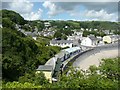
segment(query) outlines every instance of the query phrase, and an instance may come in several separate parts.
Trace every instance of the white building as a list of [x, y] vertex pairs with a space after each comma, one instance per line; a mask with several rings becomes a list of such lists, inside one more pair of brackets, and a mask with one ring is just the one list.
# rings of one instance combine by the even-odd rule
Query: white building
[[51, 40], [50, 43], [51, 46], [58, 46], [63, 48], [66, 47], [70, 47], [70, 49], [73, 45], [73, 41], [69, 40]]
[[2, 28], [2, 24], [0, 24], [0, 28]]
[[35, 36], [31, 37], [35, 40], [37, 40], [37, 37]]
[[79, 32], [75, 31], [74, 34], [74, 35], [81, 36], [82, 38], [83, 32]]
[[103, 38], [103, 42], [109, 43], [113, 43], [118, 41], [119, 39], [120, 41], [120, 35], [107, 35], [109, 36], [104, 36]]
[[55, 31], [49, 31], [48, 30], [44, 31], [38, 32], [38, 35], [42, 35], [46, 37], [53, 36], [55, 33]]
[[44, 22], [45, 27], [47, 27], [51, 26], [50, 22]]
[[110, 30], [103, 30], [104, 33], [108, 35], [110, 34]]
[[84, 28], [81, 28], [81, 31], [84, 31]]
[[95, 36], [90, 36], [88, 37], [87, 37], [81, 41], [81, 45], [86, 46], [92, 46], [92, 47], [97, 45], [97, 38], [93, 37]]
[[74, 36], [69, 36], [68, 35], [67, 40], [79, 40], [80, 39], [81, 41], [82, 37], [81, 36], [73, 35]]

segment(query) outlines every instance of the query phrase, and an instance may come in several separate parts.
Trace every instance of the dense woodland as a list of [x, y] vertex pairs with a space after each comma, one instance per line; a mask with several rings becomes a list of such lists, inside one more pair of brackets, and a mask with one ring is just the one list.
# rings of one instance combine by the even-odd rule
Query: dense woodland
[[[37, 26], [39, 31], [42, 31], [40, 30], [44, 29], [45, 25], [44, 27], [44, 22], [48, 22], [49, 21], [51, 25], [51, 27], [53, 27], [58, 30], [60, 30], [64, 28], [66, 27], [64, 26], [68, 26], [67, 30], [72, 30], [76, 29], [80, 30], [80, 28], [84, 28], [84, 29], [88, 28], [88, 29], [92, 28], [93, 29], [97, 29], [102, 30], [100, 29], [107, 30], [119, 30], [120, 26], [120, 22], [116, 22], [100, 21], [77, 21], [69, 20], [65, 21], [61, 20], [62, 21], [56, 20], [57, 21], [51, 20], [43, 20], [45, 21], [41, 20], [37, 20], [31, 21], [24, 20], [24, 18], [19, 15], [20, 14], [13, 11], [7, 10], [1, 10], [0, 12], [2, 12], [2, 21], [3, 27], [6, 26], [12, 27], [15, 23], [16, 24], [22, 25], [22, 29], [23, 28], [26, 30], [30, 30], [27, 26], [23, 26], [26, 24], [30, 24], [30, 27], [31, 25], [33, 29], [35, 25], [36, 26]], [[10, 25], [13, 24], [12, 26]]]
[[78, 90], [76, 89], [91, 90], [89, 89], [96, 90], [118, 90], [119, 88], [120, 70], [119, 63], [120, 65], [120, 58], [115, 58], [111, 59], [103, 59], [103, 61], [100, 65], [99, 67], [93, 66], [92, 66], [85, 72], [81, 70], [77, 70], [71, 67], [71, 68], [68, 69], [71, 71], [67, 76], [65, 71], [60, 77], [59, 81], [51, 84], [46, 80], [45, 79], [43, 74], [37, 75], [35, 76], [32, 72], [31, 74], [27, 74], [23, 77], [20, 78], [19, 81], [9, 82], [3, 82], [3, 87], [6, 88], [38, 88], [56, 88], [60, 90], [63, 88], [64, 90], [65, 88], [69, 90], [69, 89], [73, 89]]
[[[24, 22], [24, 20], [18, 13], [16, 17], [14, 17], [16, 13], [12, 11], [4, 11], [3, 14], [3, 18], [2, 18], [4, 21], [4, 18], [9, 19], [10, 17], [10, 21], [5, 22], [3, 21], [2, 36], [2, 68], [3, 80], [7, 81], [11, 81], [18, 80], [20, 76], [26, 75], [24, 74], [26, 73], [30, 73], [36, 69], [37, 69], [38, 65], [43, 64], [45, 64], [47, 60], [48, 60], [52, 57], [57, 53], [59, 52], [61, 48], [59, 47], [46, 46], [47, 42], [45, 41], [50, 40], [45, 38], [39, 39], [36, 41], [35, 41], [30, 37], [25, 36], [24, 34], [19, 31], [18, 31], [14, 28], [14, 24], [16, 24], [16, 22], [22, 25], [22, 22]], [[13, 21], [12, 17], [16, 18]], [[13, 22], [9, 24], [8, 24], [9, 22]], [[16, 21], [17, 20], [19, 21]]]
[[[104, 61], [98, 68], [94, 66], [91, 67], [88, 72], [78, 71], [72, 68], [70, 68], [71, 72], [67, 77], [65, 72], [61, 76], [60, 74], [60, 79], [58, 82], [50, 84], [45, 78], [43, 73], [39, 73], [41, 74], [36, 76], [35, 71], [40, 64], [45, 64], [46, 61], [52, 57], [62, 49], [59, 47], [47, 46], [49, 42], [50, 38], [43, 37], [39, 37], [36, 42], [30, 37], [26, 36], [22, 33], [16, 30], [15, 28], [15, 24], [17, 24], [21, 25], [23, 29], [27, 31], [32, 29], [25, 26], [24, 25], [29, 23], [34, 29], [34, 25], [38, 26], [37, 27], [40, 32], [44, 27], [43, 23], [45, 22], [39, 20], [35, 21], [28, 21], [26, 20], [17, 13], [13, 11], [5, 10], [1, 10], [2, 14], [2, 26], [3, 24], [2, 33], [2, 77], [3, 81], [2, 81], [4, 89], [5, 88], [55, 88], [79, 88], [83, 89], [87, 88], [91, 88], [96, 90], [96, 88], [101, 89], [99, 88], [105, 89], [114, 88], [111, 90], [115, 90], [118, 86], [118, 81], [120, 76], [118, 64], [120, 64], [119, 60], [120, 58], [102, 60]], [[114, 22], [104, 22], [94, 21], [90, 22], [66, 21], [50, 21], [52, 26], [57, 26], [56, 31], [57, 29], [60, 33], [54, 36], [58, 38], [62, 32], [63, 36], [61, 37], [65, 39], [67, 34], [72, 34], [71, 28], [72, 29], [87, 28], [91, 27], [95, 28], [99, 28], [104, 27], [104, 29], [113, 29], [117, 30], [119, 27], [120, 23]], [[68, 26], [67, 31], [63, 30], [63, 29], [66, 25]], [[100, 74], [96, 73], [99, 72]]]

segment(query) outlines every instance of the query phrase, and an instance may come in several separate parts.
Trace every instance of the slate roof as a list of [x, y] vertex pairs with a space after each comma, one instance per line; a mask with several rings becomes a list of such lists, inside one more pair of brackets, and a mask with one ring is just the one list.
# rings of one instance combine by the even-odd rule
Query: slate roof
[[69, 48], [62, 50], [68, 52], [69, 53], [73, 52], [77, 50], [80, 50], [80, 47], [71, 47], [73, 48]]
[[64, 57], [64, 56], [66, 52], [64, 51], [62, 51], [54, 56], [58, 57], [56, 58], [60, 58]]
[[98, 39], [94, 36], [89, 36], [89, 37], [92, 41], [96, 41]]
[[33, 37], [37, 35], [37, 33], [35, 32], [31, 32], [29, 31], [27, 32], [28, 31], [24, 32], [27, 36], [32, 36]]
[[53, 66], [51, 65], [39, 65], [39, 67], [35, 70], [41, 70], [48, 71], [52, 71], [53, 70]]
[[52, 40], [51, 43], [54, 44], [59, 44], [68, 43], [69, 44], [74, 42], [71, 40]]
[[110, 37], [115, 39], [119, 39], [120, 37], [120, 35], [111, 35]]

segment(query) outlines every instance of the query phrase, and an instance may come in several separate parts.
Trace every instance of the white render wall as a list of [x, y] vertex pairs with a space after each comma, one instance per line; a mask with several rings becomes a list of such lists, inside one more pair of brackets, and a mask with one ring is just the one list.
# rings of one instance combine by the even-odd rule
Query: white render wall
[[70, 49], [73, 45], [73, 43], [69, 43], [71, 44], [68, 43], [64, 44], [65, 43], [61, 44], [57, 45], [59, 44], [54, 44], [50, 43], [51, 46], [58, 46], [63, 48], [66, 47], [70, 47]]
[[86, 46], [92, 46], [92, 40], [89, 38], [87, 37], [81, 41], [81, 45]]

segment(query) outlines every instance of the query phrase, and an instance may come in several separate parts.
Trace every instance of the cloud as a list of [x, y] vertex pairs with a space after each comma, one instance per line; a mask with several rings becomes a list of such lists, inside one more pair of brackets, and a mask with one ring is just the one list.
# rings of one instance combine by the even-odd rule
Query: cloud
[[[18, 1], [14, 0], [11, 2], [4, 2], [2, 6], [5, 8], [12, 10], [14, 10], [22, 14], [24, 13], [28, 13], [31, 12], [31, 11], [33, 7], [33, 3], [30, 2], [26, 0], [16, 0]], [[5, 4], [6, 4], [6, 5], [5, 6]]]
[[11, 2], [3, 2], [2, 5], [3, 10], [4, 9], [13, 10], [17, 12], [22, 16], [25, 18], [23, 19], [30, 20], [35, 20], [40, 19], [42, 14], [42, 10], [40, 9], [36, 12], [34, 12], [32, 11], [34, 4], [31, 2], [27, 0], [16, 0], [18, 1], [14, 0]]
[[[113, 12], [117, 12], [118, 10], [118, 2], [59, 2], [55, 4], [57, 7], [60, 7], [65, 10], [72, 10], [76, 9], [77, 6], [81, 6], [80, 5], [85, 7], [85, 8], [89, 10], [93, 10], [93, 9], [97, 11], [101, 10], [102, 9], [108, 10], [106, 11], [110, 13]], [[109, 1], [111, 0], [107, 0]]]
[[54, 3], [49, 1], [45, 1], [43, 4], [43, 7], [48, 8], [46, 9], [50, 9], [49, 10], [47, 14], [50, 16], [54, 16], [64, 11], [58, 6]]
[[103, 9], [102, 9], [98, 11], [92, 10], [87, 10], [80, 12], [74, 12], [70, 14], [70, 16], [79, 18], [79, 19], [83, 20], [84, 18], [85, 22], [87, 20], [92, 20], [105, 21], [117, 21], [118, 19], [118, 14], [116, 13], [106, 13], [108, 12]]
[[[66, 3], [60, 2], [55, 2], [45, 1], [43, 4], [43, 8], [44, 6], [47, 10], [48, 8], [48, 13], [47, 13], [50, 17], [58, 15], [58, 14], [66, 12], [69, 13], [75, 10], [75, 5], [78, 3], [74, 2], [76, 3], [72, 2], [73, 3], [67, 2], [68, 3], [64, 2]], [[67, 7], [66, 5], [67, 3]], [[69, 5], [68, 6], [68, 4], [69, 4]]]
[[108, 14], [105, 10], [101, 9], [100, 11], [91, 10], [89, 11], [85, 11], [84, 16], [89, 19], [97, 20], [104, 21], [113, 21], [117, 20], [117, 14], [113, 13]]
[[106, 10], [108, 13], [114, 13], [118, 11], [118, 3], [116, 2], [93, 2], [95, 3], [91, 2], [89, 3], [81, 3], [89, 10], [93, 10], [100, 11], [102, 9]]
[[36, 12], [32, 12], [29, 14], [22, 14], [22, 16], [24, 16], [26, 20], [39, 20], [41, 17], [43, 11], [44, 10], [40, 9], [35, 13]]
[[14, 0], [11, 2], [9, 2], [3, 3], [3, 7], [1, 8], [6, 8], [12, 10], [13, 10], [21, 14], [25, 19], [30, 20], [40, 19], [42, 17], [42, 13], [44, 13], [43, 11], [45, 9], [47, 9], [48, 12], [47, 13], [49, 17], [50, 18], [51, 18], [60, 14], [68, 13], [66, 14], [70, 15], [67, 17], [70, 18], [69, 16], [71, 16], [76, 19], [78, 18], [75, 17], [79, 17], [78, 19], [82, 17], [84, 16], [86, 19], [105, 20], [118, 20], [116, 19], [118, 14], [117, 15], [118, 11], [118, 0], [100, 0], [100, 2], [99, 2], [95, 0], [91, 0], [93, 1], [91, 3], [90, 0], [79, 0], [77, 1], [79, 2], [75, 2], [76, 0], [72, 2], [67, 0], [62, 0], [61, 1], [64, 1], [62, 2], [57, 2], [59, 1], [61, 0], [59, 0], [58, 0], [55, 2], [50, 2], [54, 0], [44, 1], [42, 5], [44, 8], [43, 10], [41, 9], [40, 9], [35, 12], [33, 10], [34, 5], [32, 0], [16, 0], [18, 1]]
[[[70, 16], [79, 16], [79, 18], [81, 14], [83, 16], [83, 14], [82, 13], [84, 13], [84, 16], [89, 19], [104, 20], [111, 20], [113, 21], [114, 19], [117, 20], [116, 17], [118, 14], [117, 15], [118, 11], [118, 2], [112, 2], [114, 0], [104, 0], [105, 1], [103, 2], [55, 2], [45, 1], [43, 4], [44, 7], [48, 9], [48, 15], [52, 17], [52, 16], [54, 17], [56, 15], [63, 13], [69, 13]], [[81, 13], [82, 7], [81, 9], [80, 5], [81, 6], [85, 9], [84, 12], [83, 12]], [[102, 1], [104, 1], [102, 0], [100, 0]], [[112, 1], [110, 2], [108, 1]]]

